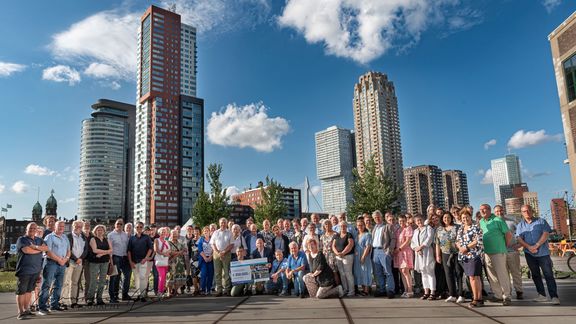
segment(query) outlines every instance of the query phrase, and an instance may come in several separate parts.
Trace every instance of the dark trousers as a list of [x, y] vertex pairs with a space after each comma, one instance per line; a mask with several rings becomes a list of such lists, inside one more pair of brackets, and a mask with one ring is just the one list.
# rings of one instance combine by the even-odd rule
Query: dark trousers
[[434, 272], [436, 280], [436, 295], [441, 296], [447, 293], [447, 287], [446, 280], [444, 272], [444, 269], [442, 264], [436, 262]]
[[536, 287], [538, 293], [543, 296], [547, 296], [546, 295], [542, 279], [542, 273], [546, 281], [546, 285], [548, 289], [549, 297], [552, 298], [558, 297], [557, 290], [557, 286], [556, 282], [554, 278], [553, 267], [552, 261], [549, 255], [537, 257], [533, 256], [529, 253], [525, 253], [525, 257], [532, 276], [532, 279]]
[[129, 295], [131, 273], [132, 271], [127, 256], [119, 256], [113, 255], [113, 261], [118, 271], [118, 275], [110, 277], [109, 286], [109, 293], [111, 301], [116, 301], [118, 300], [121, 276], [123, 281], [122, 290], [122, 297], [128, 297]]
[[403, 283], [401, 279], [401, 274], [398, 268], [393, 267], [392, 269], [392, 273], [394, 278], [395, 286], [395, 292], [396, 294], [400, 294], [404, 292], [405, 290]]
[[457, 260], [457, 254], [452, 254], [452, 258], [451, 255], [442, 253], [442, 263], [444, 271], [446, 282], [450, 296], [455, 297], [463, 296], [463, 284], [462, 280], [463, 270], [461, 266]]

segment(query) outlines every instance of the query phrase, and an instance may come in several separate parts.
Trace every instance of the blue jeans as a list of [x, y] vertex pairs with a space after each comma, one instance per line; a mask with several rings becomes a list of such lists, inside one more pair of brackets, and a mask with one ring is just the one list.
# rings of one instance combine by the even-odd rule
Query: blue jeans
[[58, 308], [63, 284], [66, 267], [60, 265], [54, 261], [48, 260], [43, 270], [43, 277], [41, 291], [39, 298], [39, 308], [42, 310], [47, 310], [47, 304], [48, 298], [50, 294], [50, 289], [53, 285], [52, 293], [50, 301], [50, 308]]
[[211, 291], [214, 278], [214, 269], [213, 262], [207, 262], [201, 261], [199, 262], [200, 272], [200, 283], [201, 291], [209, 294]]
[[552, 261], [549, 255], [538, 257], [533, 256], [529, 253], [525, 253], [526, 261], [531, 273], [533, 281], [536, 287], [538, 293], [543, 296], [547, 296], [546, 295], [542, 279], [541, 268], [548, 289], [549, 297], [552, 298], [558, 297], [557, 291], [557, 287], [556, 282], [554, 278]]
[[284, 293], [288, 291], [288, 281], [284, 272], [281, 272], [279, 275], [276, 283], [273, 282], [272, 279], [266, 282], [266, 289], [269, 293], [280, 292], [280, 291]]
[[119, 256], [113, 255], [113, 261], [118, 271], [118, 275], [110, 277], [109, 286], [109, 291], [110, 299], [114, 301], [118, 300], [120, 281], [120, 276], [124, 277], [123, 278], [122, 297], [128, 297], [129, 295], [131, 273], [132, 271], [127, 256]]
[[391, 256], [387, 254], [381, 249], [374, 249], [373, 259], [374, 263], [374, 272], [376, 279], [379, 293], [390, 293], [394, 294], [395, 290], [395, 285], [392, 270], [392, 260]]
[[293, 274], [293, 278], [292, 278], [294, 285], [295, 294], [298, 295], [305, 294], [306, 292], [306, 287], [303, 279], [304, 273], [305, 275], [304, 271], [298, 271]]

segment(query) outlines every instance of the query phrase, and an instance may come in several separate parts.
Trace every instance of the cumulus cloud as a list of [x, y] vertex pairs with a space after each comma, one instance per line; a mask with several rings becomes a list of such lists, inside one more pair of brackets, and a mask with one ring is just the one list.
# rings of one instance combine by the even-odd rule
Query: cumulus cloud
[[60, 204], [64, 204], [71, 203], [76, 201], [76, 198], [71, 197], [69, 198], [62, 199], [58, 201]]
[[68, 82], [69, 86], [73, 86], [81, 81], [80, 73], [73, 68], [65, 65], [59, 65], [50, 67], [43, 70], [42, 79], [57, 82]]
[[251, 147], [257, 151], [264, 152], [271, 152], [275, 149], [281, 147], [282, 141], [282, 137], [288, 133], [290, 129], [289, 123], [286, 119], [279, 117], [272, 118], [268, 116], [266, 107], [261, 103], [254, 103], [244, 106], [238, 106], [235, 104], [228, 104], [223, 112], [213, 112], [208, 122], [207, 131], [208, 139], [211, 143], [223, 146], [238, 147], [240, 148]]
[[35, 175], [40, 176], [50, 176], [58, 174], [56, 173], [58, 172], [48, 169], [50, 168], [39, 166], [41, 165], [30, 164], [25, 168], [24, 172], [27, 174]]
[[311, 193], [315, 196], [317, 196], [321, 191], [321, 186], [317, 185], [310, 187], [310, 189]]
[[460, 0], [318, 0], [314, 1], [306, 0], [288, 0], [278, 21], [280, 26], [294, 29], [303, 35], [308, 43], [323, 43], [327, 54], [348, 58], [362, 64], [366, 64], [382, 55], [395, 46], [401, 50], [411, 46], [419, 41], [421, 34], [431, 26], [438, 26], [445, 29], [450, 33], [469, 28], [481, 21], [482, 15], [479, 11], [463, 8]]
[[29, 187], [29, 185], [24, 182], [25, 181], [20, 180], [18, 181], [17, 181], [12, 185], [11, 190], [16, 193], [19, 194], [23, 193], [27, 191]]
[[481, 184], [492, 184], [493, 182], [492, 171], [493, 170], [490, 169], [486, 170], [481, 181]]
[[547, 134], [544, 129], [537, 131], [528, 131], [520, 130], [513, 134], [509, 140], [507, 144], [509, 148], [514, 149], [518, 149], [522, 148], [541, 144], [546, 142], [555, 141], [562, 141], [563, 137], [562, 134], [551, 135]]
[[227, 196], [232, 197], [232, 196], [240, 193], [241, 192], [239, 188], [235, 186], [230, 186], [226, 188], [226, 194]]
[[6, 77], [10, 76], [15, 73], [23, 71], [26, 67], [25, 65], [19, 64], [0, 61], [0, 77]]
[[0, 194], [3, 193], [6, 187], [4, 184], [0, 183]]
[[484, 143], [484, 149], [487, 150], [492, 146], [493, 146], [497, 143], [496, 139], [492, 139], [488, 141], [489, 142]]
[[562, 0], [543, 0], [542, 3], [548, 13], [550, 13], [557, 7], [562, 3]]
[[120, 77], [127, 80], [133, 79], [136, 73], [137, 33], [140, 16], [140, 13], [121, 13], [115, 10], [99, 12], [71, 25], [68, 29], [54, 35], [49, 46], [53, 55], [58, 59], [68, 62], [77, 62], [89, 64], [85, 71], [86, 74], [96, 78]]

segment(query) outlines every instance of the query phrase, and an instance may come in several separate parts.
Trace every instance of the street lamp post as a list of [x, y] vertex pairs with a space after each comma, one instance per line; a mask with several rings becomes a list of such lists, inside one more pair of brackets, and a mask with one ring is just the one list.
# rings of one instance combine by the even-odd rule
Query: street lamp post
[[565, 191], [566, 198], [565, 201], [566, 206], [567, 220], [566, 218], [567, 223], [569, 238], [570, 243], [572, 240], [572, 228], [570, 210], [568, 202], [568, 191]]

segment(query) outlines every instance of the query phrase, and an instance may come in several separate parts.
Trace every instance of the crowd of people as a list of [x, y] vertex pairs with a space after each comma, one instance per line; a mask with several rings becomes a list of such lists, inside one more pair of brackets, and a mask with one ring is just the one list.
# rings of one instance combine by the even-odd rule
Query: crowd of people
[[[98, 224], [92, 230], [90, 222], [73, 221], [70, 233], [64, 233], [65, 223], [50, 215], [44, 219], [45, 228], [29, 222], [25, 234], [17, 240], [18, 259], [16, 268], [18, 319], [92, 305], [116, 304], [122, 301], [146, 302], [150, 295], [166, 299], [179, 294], [199, 296], [235, 296], [262, 294], [319, 298], [363, 296], [413, 298], [432, 301], [442, 299], [448, 302], [463, 303], [470, 299], [469, 307], [482, 307], [487, 294], [483, 276], [487, 277], [491, 293], [489, 301], [507, 306], [512, 304], [513, 291], [516, 299], [523, 299], [520, 254], [522, 249], [538, 293], [534, 301], [560, 304], [547, 241], [551, 229], [545, 220], [535, 216], [529, 205], [522, 206], [522, 220], [518, 223], [506, 217], [502, 206], [495, 206], [493, 214], [490, 205], [483, 204], [475, 215], [471, 207], [452, 207], [449, 211], [430, 205], [426, 215], [394, 214], [376, 211], [358, 216], [354, 222], [348, 222], [345, 213], [321, 220], [317, 213], [309, 218], [278, 220], [274, 224], [265, 219], [260, 227], [250, 218], [243, 227], [222, 217], [218, 223], [203, 227], [158, 227], [138, 222], [134, 225], [118, 219], [108, 234], [104, 225]], [[249, 259], [266, 259], [270, 278], [265, 282], [233, 284], [230, 275], [231, 262]], [[107, 285], [108, 297], [105, 301], [103, 292]], [[135, 290], [130, 290], [133, 277]], [[547, 295], [542, 278], [546, 279]]]

